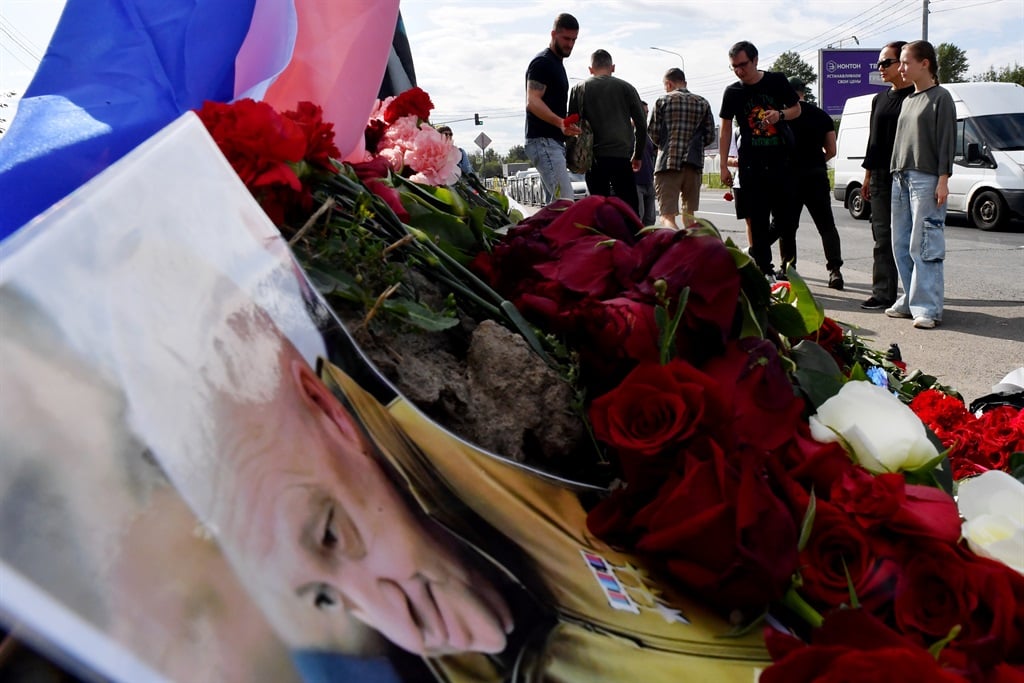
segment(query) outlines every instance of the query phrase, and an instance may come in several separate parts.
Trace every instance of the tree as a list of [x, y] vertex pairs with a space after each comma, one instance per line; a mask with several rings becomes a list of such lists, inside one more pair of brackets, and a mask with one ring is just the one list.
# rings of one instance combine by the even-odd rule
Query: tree
[[[787, 51], [780, 54], [779, 56], [771, 66], [769, 70], [783, 73], [788, 77], [796, 77], [801, 80], [808, 86], [817, 81], [818, 77], [811, 65], [804, 61], [796, 51]], [[816, 103], [816, 99], [812, 92], [808, 91], [805, 96], [806, 101], [812, 103]]]
[[996, 82], [1006, 82], [1015, 83], [1024, 86], [1024, 67], [1019, 64], [1015, 63], [1012, 67], [1008, 65], [1004, 66], [997, 70], [991, 65], [987, 71], [975, 75], [970, 79], [973, 81]]
[[938, 63], [938, 73], [940, 83], [949, 83], [964, 82], [968, 66], [968, 61], [965, 51], [950, 43], [941, 43], [936, 48]]
[[526, 154], [524, 145], [515, 145], [510, 148], [505, 161], [508, 162], [527, 161], [529, 160]]

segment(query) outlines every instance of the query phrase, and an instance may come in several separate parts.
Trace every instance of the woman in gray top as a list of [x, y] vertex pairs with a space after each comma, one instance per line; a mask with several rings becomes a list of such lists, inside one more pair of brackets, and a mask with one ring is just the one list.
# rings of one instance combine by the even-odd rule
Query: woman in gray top
[[947, 206], [948, 180], [951, 174], [956, 132], [956, 113], [951, 95], [938, 84], [936, 51], [928, 41], [914, 41], [902, 47], [899, 70], [915, 89], [903, 102], [897, 126], [891, 166], [893, 172], [892, 203], [892, 233], [893, 251], [904, 292], [886, 312], [889, 317], [912, 318], [914, 328], [933, 329], [943, 318], [943, 263], [945, 255], [944, 230]]

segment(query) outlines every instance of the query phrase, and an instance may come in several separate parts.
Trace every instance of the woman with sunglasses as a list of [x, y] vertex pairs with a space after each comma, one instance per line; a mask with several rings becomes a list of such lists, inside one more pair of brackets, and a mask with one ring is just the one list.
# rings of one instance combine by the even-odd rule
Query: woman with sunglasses
[[888, 317], [912, 318], [914, 328], [933, 329], [941, 321], [943, 311], [945, 239], [944, 232], [948, 193], [948, 181], [952, 171], [956, 132], [956, 117], [954, 103], [948, 91], [938, 85], [936, 50], [928, 41], [913, 41], [901, 49], [899, 72], [915, 87], [903, 102], [897, 125], [891, 165], [893, 174], [892, 197], [892, 241], [894, 256], [904, 292], [885, 312]]
[[893, 41], [880, 50], [877, 68], [883, 81], [890, 84], [890, 88], [876, 94], [872, 100], [868, 143], [862, 166], [865, 170], [861, 193], [864, 200], [870, 202], [870, 216], [873, 240], [872, 294], [860, 307], [867, 310], [883, 310], [895, 303], [898, 293], [898, 272], [893, 254], [891, 220], [891, 198], [892, 184], [891, 161], [898, 119], [903, 101], [914, 90], [913, 85], [905, 80], [899, 70], [900, 51], [907, 41]]

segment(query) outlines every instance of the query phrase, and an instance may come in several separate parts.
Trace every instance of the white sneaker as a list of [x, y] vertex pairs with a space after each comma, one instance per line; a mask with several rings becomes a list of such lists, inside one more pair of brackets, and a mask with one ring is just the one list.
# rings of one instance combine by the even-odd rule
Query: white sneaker
[[930, 318], [922, 316], [914, 318], [913, 325], [914, 327], [920, 329], [931, 329], [936, 327], [936, 321]]
[[885, 310], [885, 316], [892, 318], [908, 319], [912, 317], [909, 312], [904, 312], [894, 307], [890, 307]]

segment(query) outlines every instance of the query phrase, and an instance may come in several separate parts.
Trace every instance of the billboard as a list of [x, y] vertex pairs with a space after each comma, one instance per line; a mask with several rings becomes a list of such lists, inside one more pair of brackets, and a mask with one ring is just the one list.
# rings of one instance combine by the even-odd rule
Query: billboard
[[888, 86], [883, 82], [876, 66], [880, 48], [819, 49], [818, 72], [820, 76], [820, 107], [830, 115], [836, 117], [841, 115], [847, 99], [863, 95], [873, 94]]

